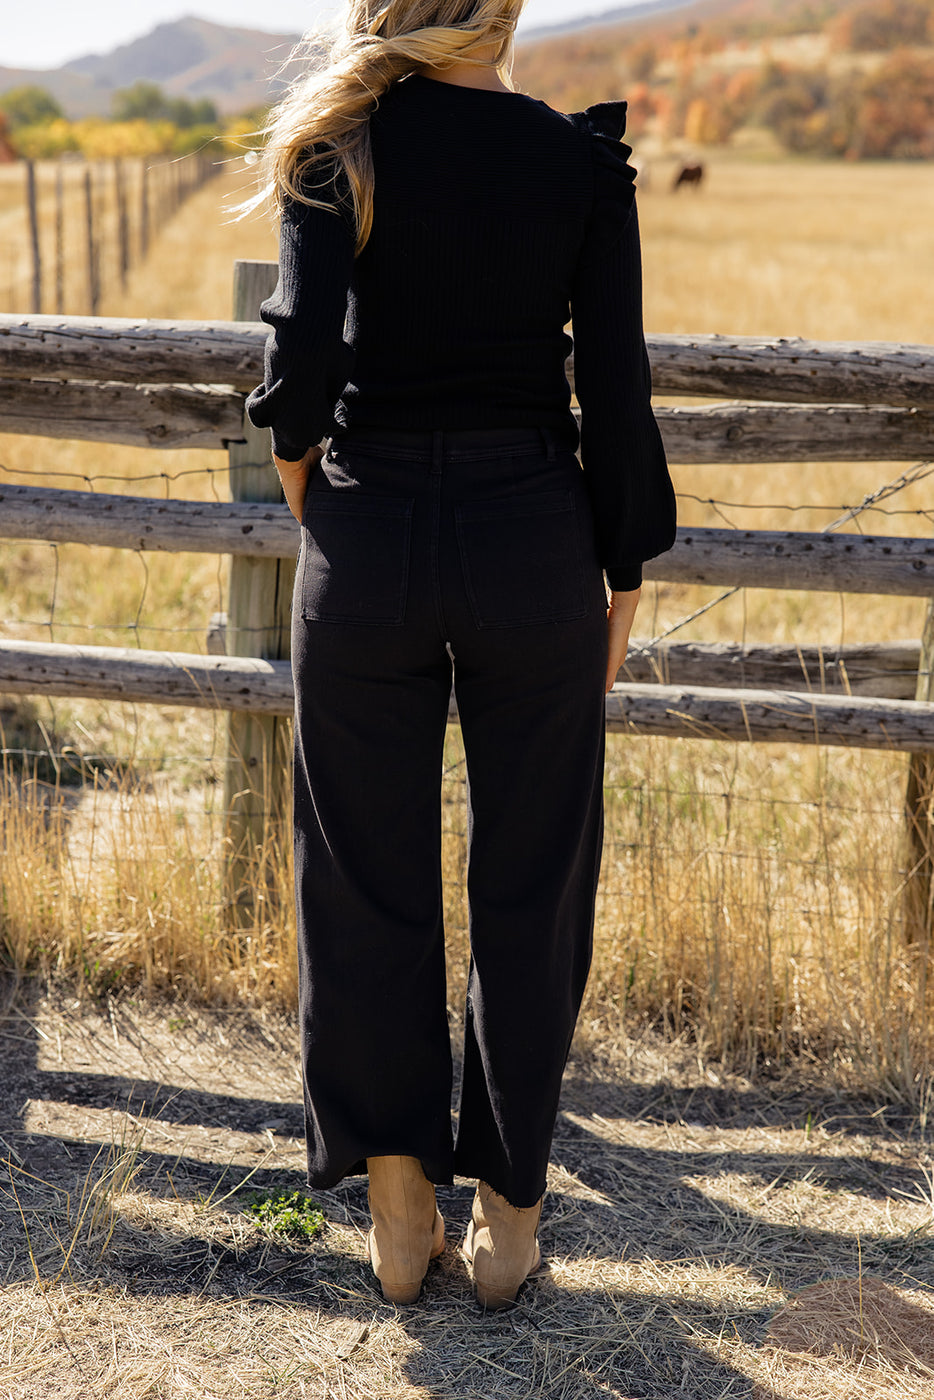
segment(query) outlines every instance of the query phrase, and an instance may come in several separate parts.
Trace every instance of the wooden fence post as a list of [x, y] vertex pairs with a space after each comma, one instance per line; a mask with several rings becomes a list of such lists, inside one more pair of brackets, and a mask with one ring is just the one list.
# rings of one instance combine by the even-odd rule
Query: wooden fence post
[[65, 259], [64, 246], [64, 164], [60, 156], [56, 164], [55, 187], [55, 313], [61, 316], [64, 312], [64, 263]]
[[[907, 875], [904, 894], [904, 914], [906, 939], [913, 943], [930, 942], [934, 934], [934, 752], [911, 754], [905, 802], [907, 832], [905, 844]], [[915, 699], [919, 701], [934, 701], [934, 599], [929, 606], [922, 637], [918, 677]]]
[[141, 259], [145, 259], [149, 251], [150, 231], [149, 186], [149, 166], [145, 157], [141, 164], [140, 187], [139, 242]]
[[85, 216], [87, 263], [88, 300], [91, 317], [99, 314], [100, 295], [99, 263], [95, 227], [94, 185], [92, 164], [86, 161], [83, 181]]
[[120, 284], [122, 290], [126, 290], [130, 263], [130, 236], [124, 161], [119, 157], [115, 157], [113, 167], [113, 176], [117, 232], [117, 249]]
[[35, 164], [31, 159], [26, 161], [27, 198], [32, 264], [32, 281], [31, 310], [37, 314], [41, 314], [41, 259], [39, 233]]
[[[262, 914], [262, 902], [274, 897], [277, 869], [283, 858], [288, 822], [290, 783], [291, 723], [286, 717], [234, 712], [229, 716], [227, 764], [225, 779], [225, 898], [233, 927], [243, 927]], [[290, 609], [295, 564], [288, 559], [231, 558], [227, 631], [227, 654], [281, 660], [290, 655]], [[245, 443], [232, 444], [229, 450], [231, 496], [236, 501], [281, 502], [281, 487], [271, 460], [269, 434], [245, 422]], [[276, 263], [237, 261], [234, 276], [234, 320], [257, 321], [260, 303], [274, 290], [278, 274]]]

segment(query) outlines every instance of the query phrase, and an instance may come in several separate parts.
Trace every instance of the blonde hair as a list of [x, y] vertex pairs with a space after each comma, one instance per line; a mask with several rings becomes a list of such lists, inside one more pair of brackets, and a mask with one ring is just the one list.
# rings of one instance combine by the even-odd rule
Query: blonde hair
[[[425, 65], [443, 68], [462, 63], [495, 68], [510, 89], [515, 28], [525, 0], [349, 0], [343, 31], [331, 43], [327, 66], [303, 75], [272, 113], [260, 173], [261, 190], [248, 207], [270, 200], [278, 214], [288, 199], [337, 212], [331, 176], [343, 174], [352, 201], [357, 253], [366, 245], [372, 226], [374, 179], [369, 133], [369, 116], [391, 85]], [[308, 38], [292, 57], [321, 58], [321, 38]], [[308, 191], [312, 187], [327, 191], [331, 198], [313, 198]]]

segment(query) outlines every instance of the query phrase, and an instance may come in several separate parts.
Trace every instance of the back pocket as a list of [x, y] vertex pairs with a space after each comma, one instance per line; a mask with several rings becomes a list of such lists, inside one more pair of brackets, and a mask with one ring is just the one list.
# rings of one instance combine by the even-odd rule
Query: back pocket
[[309, 493], [303, 520], [305, 530], [300, 613], [304, 620], [366, 625], [400, 626], [404, 620], [408, 580], [413, 500], [360, 494], [355, 492]]
[[465, 586], [477, 628], [542, 624], [579, 619], [587, 614], [581, 557], [579, 525], [572, 492], [559, 490], [519, 499], [504, 498], [458, 506], [454, 514]]

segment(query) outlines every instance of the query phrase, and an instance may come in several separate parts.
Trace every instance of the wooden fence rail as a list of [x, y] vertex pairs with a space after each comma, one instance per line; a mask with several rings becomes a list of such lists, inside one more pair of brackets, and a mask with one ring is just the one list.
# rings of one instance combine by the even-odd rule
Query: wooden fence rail
[[[791, 462], [796, 461], [914, 461], [934, 456], [934, 411], [857, 405], [800, 405], [733, 402], [725, 404], [655, 409], [669, 461], [674, 464]], [[5, 432], [156, 448], [201, 447], [221, 449], [244, 438], [244, 393], [219, 384], [127, 384], [114, 381], [0, 379]]]
[[[847, 695], [833, 695], [751, 687], [740, 690], [709, 685], [621, 683], [606, 699], [607, 728], [621, 732], [740, 741], [786, 742], [919, 752], [934, 750], [934, 704]], [[79, 698], [108, 698], [125, 702], [171, 704], [272, 716], [291, 715], [293, 693], [289, 661], [41, 643], [0, 642], [0, 692]]]
[[157, 384], [130, 384], [111, 382], [30, 379], [0, 381], [0, 402], [3, 408], [3, 431], [25, 435], [167, 449], [190, 447], [220, 450], [243, 436], [244, 395], [220, 385]]
[[[934, 409], [934, 360], [930, 346], [855, 342], [816, 342], [792, 338], [661, 335], [647, 335], [655, 392], [661, 394], [790, 402], [865, 404]], [[261, 379], [266, 328], [259, 323], [140, 320], [117, 318], [26, 316], [0, 314], [0, 379], [89, 379], [136, 383], [220, 383], [248, 391]], [[573, 356], [567, 363], [573, 384]]]
[[[299, 543], [298, 527], [286, 506], [277, 503], [184, 501], [0, 484], [0, 537], [77, 543], [151, 551], [223, 553], [238, 557], [295, 559]], [[644, 567], [648, 579], [715, 585], [832, 591], [926, 597], [934, 594], [934, 539], [833, 532], [751, 531], [713, 528], [683, 529], [673, 549]]]

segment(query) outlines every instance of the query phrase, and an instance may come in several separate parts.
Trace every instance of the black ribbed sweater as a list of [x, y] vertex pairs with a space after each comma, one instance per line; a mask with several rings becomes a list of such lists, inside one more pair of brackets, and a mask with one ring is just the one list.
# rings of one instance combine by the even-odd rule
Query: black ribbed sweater
[[346, 199], [340, 215], [294, 203], [282, 215], [279, 286], [260, 312], [272, 329], [267, 347], [265, 380], [246, 404], [254, 425], [271, 427], [276, 455], [293, 462], [327, 435], [351, 429], [441, 430], [550, 427], [573, 446], [578, 440], [564, 365], [571, 343], [563, 328], [573, 316], [576, 391], [581, 411], [581, 462], [595, 517], [599, 557], [614, 590], [639, 586], [642, 562], [670, 548], [675, 536], [674, 496], [650, 399], [650, 377], [642, 330], [640, 247], [628, 147], [620, 144], [626, 104], [608, 102], [569, 117], [526, 95], [453, 85], [415, 75], [391, 88], [370, 117], [375, 186], [373, 232], [358, 259]]

